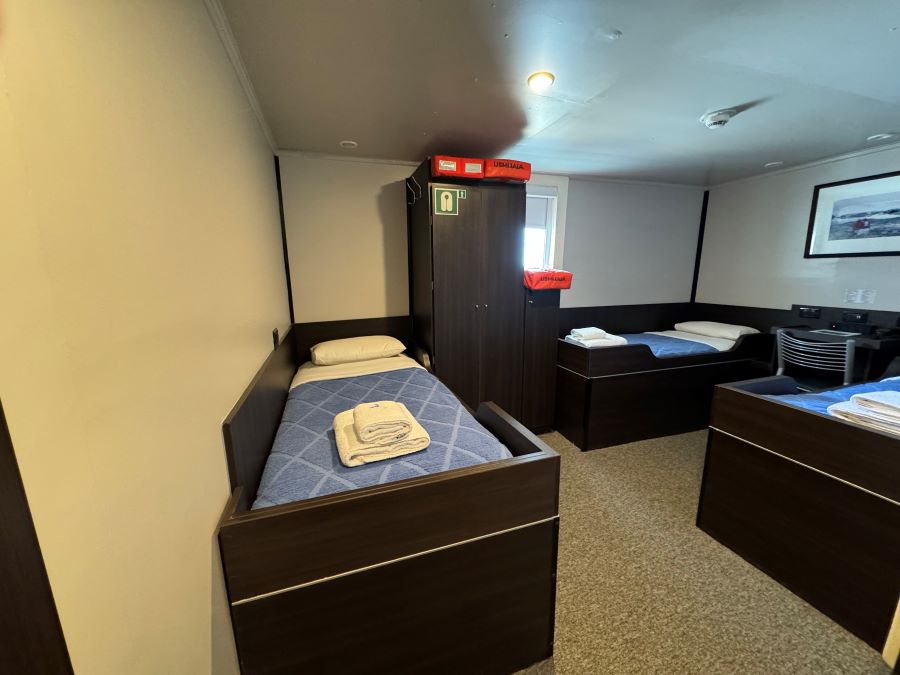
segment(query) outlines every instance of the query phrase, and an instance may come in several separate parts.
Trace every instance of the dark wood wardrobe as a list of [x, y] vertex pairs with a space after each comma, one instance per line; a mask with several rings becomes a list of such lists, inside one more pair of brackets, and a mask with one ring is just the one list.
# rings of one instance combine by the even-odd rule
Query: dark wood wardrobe
[[410, 304], [416, 340], [429, 352], [436, 375], [472, 409], [481, 401], [493, 401], [517, 419], [522, 418], [525, 299], [523, 280], [525, 184], [432, 178], [427, 161], [407, 180], [410, 283]]

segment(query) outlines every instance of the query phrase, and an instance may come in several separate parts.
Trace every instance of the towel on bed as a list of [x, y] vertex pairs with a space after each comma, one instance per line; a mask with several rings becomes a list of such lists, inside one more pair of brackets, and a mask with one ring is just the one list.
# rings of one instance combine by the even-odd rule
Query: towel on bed
[[606, 334], [605, 338], [597, 339], [583, 339], [568, 335], [565, 337], [565, 341], [585, 347], [589, 348], [618, 346], [627, 345], [628, 341], [622, 337], [610, 334]]
[[406, 438], [412, 430], [415, 421], [406, 406], [395, 401], [385, 400], [359, 404], [353, 409], [354, 419], [357, 435], [362, 442], [367, 443], [386, 444]]
[[431, 441], [430, 437], [423, 427], [413, 418], [411, 431], [408, 436], [400, 440], [385, 444], [365, 443], [358, 436], [354, 420], [354, 410], [350, 409], [336, 415], [334, 419], [334, 433], [339, 456], [345, 466], [352, 467], [397, 457], [421, 451], [428, 447]]
[[833, 404], [826, 409], [829, 414], [839, 419], [855, 423], [882, 432], [900, 435], [900, 417], [885, 415], [863, 406], [856, 401], [852, 399], [848, 401]]
[[865, 409], [870, 410], [878, 414], [892, 419], [900, 425], [900, 391], [877, 391], [856, 394], [851, 397], [851, 400]]
[[602, 339], [608, 335], [605, 331], [596, 327], [587, 327], [573, 329], [569, 332], [573, 337], [584, 340], [595, 339]]

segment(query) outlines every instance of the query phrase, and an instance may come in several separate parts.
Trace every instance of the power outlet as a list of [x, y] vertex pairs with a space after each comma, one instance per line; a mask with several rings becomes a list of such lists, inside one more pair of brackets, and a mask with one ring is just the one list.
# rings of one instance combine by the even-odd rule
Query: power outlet
[[848, 312], [846, 311], [842, 313], [842, 322], [847, 323], [866, 323], [868, 320], [868, 312]]
[[806, 318], [817, 319], [821, 317], [821, 308], [817, 307], [801, 306], [799, 309], [799, 318]]

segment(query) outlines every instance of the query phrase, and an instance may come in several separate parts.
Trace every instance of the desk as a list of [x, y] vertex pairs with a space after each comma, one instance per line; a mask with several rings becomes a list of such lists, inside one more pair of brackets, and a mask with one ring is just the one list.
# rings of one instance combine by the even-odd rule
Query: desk
[[824, 342], [845, 342], [850, 339], [854, 339], [857, 352], [857, 357], [862, 356], [863, 366], [863, 381], [868, 381], [879, 377], [884, 371], [893, 358], [900, 356], [900, 336], [880, 338], [870, 335], [838, 336], [815, 332], [809, 325], [794, 325], [772, 327], [770, 332], [775, 335], [779, 329], [789, 330], [791, 334], [800, 339]]

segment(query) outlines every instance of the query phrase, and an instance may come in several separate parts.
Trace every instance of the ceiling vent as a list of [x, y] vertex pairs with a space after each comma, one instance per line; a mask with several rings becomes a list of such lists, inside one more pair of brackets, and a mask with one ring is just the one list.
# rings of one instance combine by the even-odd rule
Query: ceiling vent
[[699, 119], [707, 128], [714, 129], [720, 128], [726, 125], [738, 112], [734, 109], [724, 109], [705, 114]]

